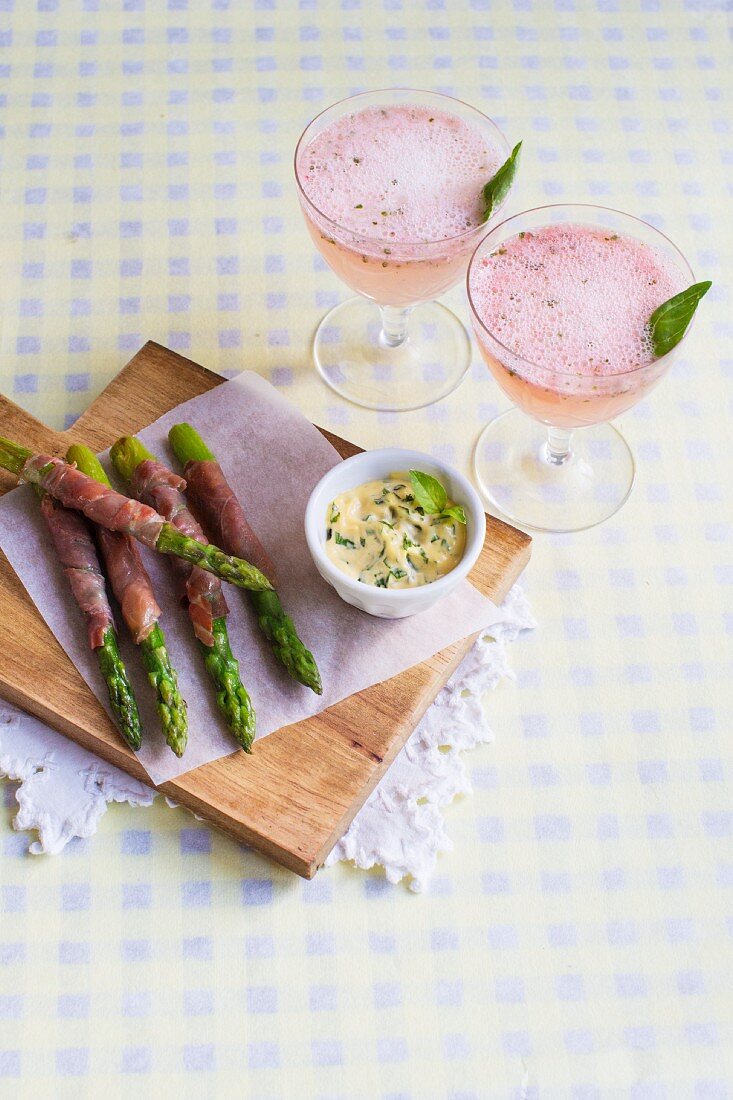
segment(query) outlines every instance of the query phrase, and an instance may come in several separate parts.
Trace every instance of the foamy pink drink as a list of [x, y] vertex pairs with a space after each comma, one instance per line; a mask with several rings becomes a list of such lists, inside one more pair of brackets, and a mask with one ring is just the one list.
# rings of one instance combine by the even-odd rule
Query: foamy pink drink
[[611, 420], [631, 407], [657, 382], [669, 363], [654, 358], [648, 322], [656, 308], [688, 285], [686, 273], [666, 254], [637, 238], [594, 225], [560, 223], [521, 232], [473, 259], [467, 285], [474, 314], [474, 328], [480, 349], [496, 381], [513, 402], [533, 418], [554, 427], [570, 429]]
[[467, 286], [475, 334], [489, 370], [515, 407], [496, 416], [483, 430], [474, 450], [474, 472], [482, 492], [494, 508], [523, 525], [546, 531], [574, 531], [593, 526], [612, 516], [628, 497], [636, 475], [632, 450], [611, 420], [637, 403], [661, 378], [677, 354], [677, 342], [661, 355], [658, 329], [652, 341], [651, 317], [667, 302], [694, 284], [694, 275], [678, 248], [654, 227], [621, 211], [581, 204], [560, 204], [520, 212], [492, 228], [469, 261]]
[[484, 207], [482, 189], [508, 156], [501, 135], [446, 110], [408, 101], [344, 112], [298, 147], [295, 168], [301, 188], [301, 202], [311, 237], [331, 268], [353, 290], [385, 306], [402, 307], [433, 299], [452, 287], [463, 276], [483, 223]]
[[[470, 369], [471, 345], [462, 321], [436, 298], [463, 278], [474, 247], [490, 231], [484, 189], [511, 155], [508, 143], [493, 121], [472, 106], [442, 94], [408, 89], [389, 89], [361, 93], [333, 105], [309, 122], [295, 151], [295, 173], [300, 203], [311, 238], [333, 271], [357, 294], [335, 305], [317, 326], [313, 343], [314, 366], [326, 385], [341, 396], [363, 407], [385, 411], [416, 409], [442, 399], [459, 385]], [[514, 173], [517, 147], [504, 177], [507, 187], [491, 188], [491, 216], [499, 211]]]

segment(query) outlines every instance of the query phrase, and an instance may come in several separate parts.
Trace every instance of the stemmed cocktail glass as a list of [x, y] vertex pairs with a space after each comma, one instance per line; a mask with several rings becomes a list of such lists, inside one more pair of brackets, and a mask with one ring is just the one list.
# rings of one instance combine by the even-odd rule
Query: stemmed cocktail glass
[[[612, 249], [625, 237], [640, 243], [651, 264], [674, 274], [674, 294], [695, 281], [685, 257], [667, 237], [645, 222], [615, 210], [581, 204], [548, 206], [517, 214], [491, 229], [470, 260], [467, 282], [473, 325], [479, 348], [496, 382], [516, 407], [491, 421], [480, 437], [475, 450], [475, 475], [484, 495], [498, 511], [525, 526], [547, 531], [571, 531], [590, 527], [608, 518], [625, 502], [632, 488], [635, 471], [634, 459], [624, 437], [608, 422], [631, 408], [655, 386], [672, 363], [677, 347], [656, 359], [652, 353], [634, 369], [618, 371], [612, 348], [594, 347], [589, 340], [586, 361], [595, 365], [581, 370], [569, 362], [547, 362], [547, 357], [531, 359], [517, 353], [516, 344], [492, 330], [506, 322], [487, 321], [491, 274], [487, 275], [491, 261], [512, 238], [540, 235], [551, 226], [572, 225], [604, 233], [599, 239]], [[518, 326], [530, 323], [522, 307], [534, 275], [528, 270], [509, 288], [504, 273], [502, 287], [512, 308], [517, 303]], [[599, 296], [593, 308], [611, 318], [617, 303]], [[553, 305], [552, 286], [546, 286], [548, 308]]]
[[[324, 382], [339, 394], [362, 407], [392, 411], [418, 408], [443, 398], [459, 384], [470, 367], [470, 343], [464, 326], [452, 312], [434, 300], [463, 278], [469, 258], [490, 225], [480, 218], [481, 187], [507, 158], [511, 149], [497, 126], [480, 111], [452, 97], [421, 91], [393, 89], [359, 94], [335, 104], [314, 119], [303, 132], [295, 152], [295, 172], [303, 215], [314, 243], [333, 271], [358, 295], [333, 308], [320, 323], [314, 341], [315, 365]], [[467, 143], [476, 180], [467, 182], [465, 218], [434, 235], [429, 221], [405, 227], [403, 210], [414, 200], [440, 221], [446, 188], [456, 184], [452, 163], [463, 169], [456, 148], [450, 149], [451, 125], [448, 116], [455, 121], [455, 141]], [[374, 163], [391, 148], [395, 167], [381, 173], [387, 183], [383, 195], [365, 197], [360, 179], [370, 180], [388, 162]], [[400, 154], [435, 134], [434, 146], [422, 145], [427, 156], [406, 158]], [[324, 188], [316, 173], [325, 166], [327, 173], [338, 166], [334, 184]], [[443, 174], [435, 170], [435, 163], [447, 165]]]

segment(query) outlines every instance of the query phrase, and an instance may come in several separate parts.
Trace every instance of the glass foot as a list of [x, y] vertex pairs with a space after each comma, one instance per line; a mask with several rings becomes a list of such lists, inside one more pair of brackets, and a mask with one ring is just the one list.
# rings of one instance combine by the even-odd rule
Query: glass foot
[[635, 464], [631, 451], [620, 433], [608, 423], [580, 429], [573, 433], [567, 458], [559, 463], [551, 461], [548, 449], [548, 428], [528, 417], [517, 409], [512, 409], [491, 421], [478, 438], [474, 455], [474, 469], [479, 488], [492, 506], [506, 517], [524, 527], [553, 532], [571, 532], [595, 526], [612, 516], [627, 500], [634, 482]]
[[449, 309], [435, 302], [419, 304], [410, 311], [408, 337], [396, 346], [387, 345], [383, 337], [379, 306], [367, 299], [357, 296], [335, 307], [321, 321], [314, 338], [314, 358], [317, 371], [331, 389], [356, 405], [382, 411], [402, 411], [420, 408], [442, 399], [458, 386], [469, 370], [471, 358], [469, 338], [463, 324]]

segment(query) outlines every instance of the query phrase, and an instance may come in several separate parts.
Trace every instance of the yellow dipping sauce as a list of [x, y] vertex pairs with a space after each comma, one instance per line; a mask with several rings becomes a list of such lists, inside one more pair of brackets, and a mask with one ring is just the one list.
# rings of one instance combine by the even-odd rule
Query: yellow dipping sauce
[[[399, 589], [425, 585], [449, 573], [460, 561], [465, 550], [466, 526], [452, 518], [426, 514], [415, 505], [409, 474], [393, 473], [386, 479], [371, 481], [337, 496], [329, 506], [326, 518], [327, 533], [326, 550], [331, 561], [353, 579], [379, 587]], [[445, 507], [452, 507], [450, 499]]]

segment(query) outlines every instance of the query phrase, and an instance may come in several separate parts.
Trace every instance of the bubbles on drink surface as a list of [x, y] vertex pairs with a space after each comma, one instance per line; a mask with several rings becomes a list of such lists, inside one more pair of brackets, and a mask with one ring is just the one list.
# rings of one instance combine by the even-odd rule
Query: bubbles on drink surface
[[340, 227], [383, 245], [447, 240], [481, 224], [483, 211], [482, 188], [507, 157], [505, 151], [490, 133], [448, 112], [415, 105], [393, 105], [382, 108], [372, 107], [340, 117], [323, 129], [300, 152], [297, 169], [305, 193], [314, 206]]
[[538, 366], [583, 376], [611, 376], [625, 373], [652, 362], [655, 358], [647, 324], [656, 307], [686, 287], [686, 275], [668, 256], [637, 239], [593, 226], [568, 224], [548, 226], [507, 239], [493, 253], [482, 256], [471, 268], [470, 291], [475, 310], [490, 333], [512, 352]]

